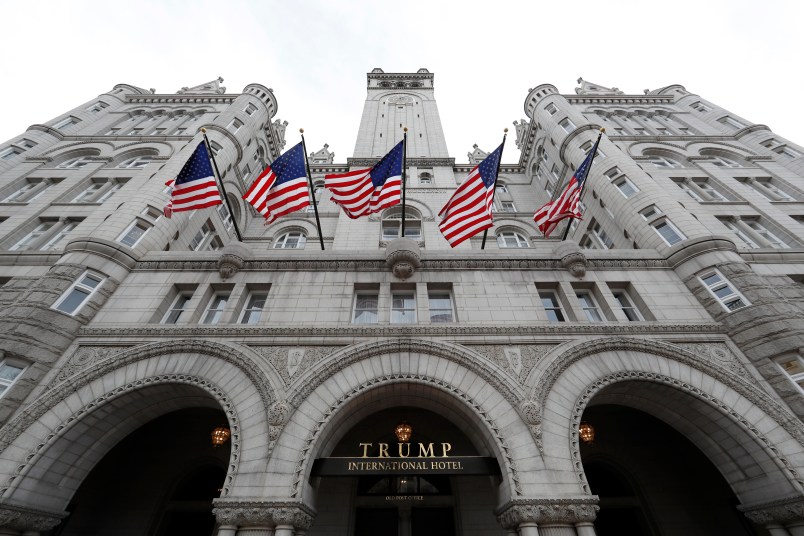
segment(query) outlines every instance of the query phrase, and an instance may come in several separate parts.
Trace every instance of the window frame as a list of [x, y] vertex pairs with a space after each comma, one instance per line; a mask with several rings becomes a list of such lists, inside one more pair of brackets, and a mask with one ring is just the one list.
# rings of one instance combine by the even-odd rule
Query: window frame
[[[74, 317], [99, 290], [105, 281], [106, 277], [92, 270], [85, 270], [58, 299], [50, 308]], [[71, 310], [66, 310], [60, 308], [73, 294], [74, 291], [86, 294], [82, 300]], [[84, 284], [83, 281], [88, 278], [98, 282], [94, 287]]]
[[[268, 294], [268, 290], [253, 290], [248, 293], [242, 309], [238, 318], [238, 323], [248, 325], [255, 325], [259, 323], [267, 304]], [[257, 299], [262, 295], [262, 306], [258, 308], [253, 305], [254, 300]]]
[[[451, 291], [443, 289], [428, 289], [428, 304], [429, 322], [438, 324], [445, 323], [453, 323], [456, 321], [455, 306], [454, 300]], [[437, 300], [443, 300], [445, 296], [449, 304], [449, 308], [433, 308], [433, 302]], [[440, 315], [445, 315], [445, 311], [449, 311], [449, 320], [434, 320], [434, 317], [438, 317]]]
[[[541, 304], [546, 314], [548, 321], [553, 322], [568, 322], [568, 317], [555, 290], [539, 289], [538, 292]], [[550, 300], [550, 306], [549, 308], [545, 302], [545, 300]]]
[[[531, 247], [529, 240], [526, 237], [516, 230], [510, 229], [500, 229], [495, 234], [496, 239], [499, 249], [523, 249]], [[508, 242], [504, 236], [506, 234], [511, 234], [516, 241], [516, 245], [508, 245]]]
[[[291, 230], [285, 232], [276, 239], [275, 240], [272, 249], [305, 249], [307, 238], [307, 233], [302, 230]], [[293, 247], [286, 247], [288, 246], [291, 235], [299, 235]]]
[[[700, 282], [711, 296], [716, 300], [727, 313], [735, 311], [751, 305], [750, 303], [719, 270], [712, 268], [701, 273], [697, 276]], [[727, 287], [731, 292], [721, 297], [717, 295], [717, 291]], [[706, 283], [706, 279], [715, 276], [717, 280], [710, 283]], [[739, 302], [743, 304], [733, 308], [728, 306]]]
[[600, 306], [595, 298], [591, 289], [575, 289], [575, 295], [579, 305], [587, 320], [591, 322], [604, 322], [606, 319], [602, 311]]
[[231, 291], [217, 291], [210, 297], [201, 319], [201, 324], [208, 325], [215, 325], [219, 324], [225, 312], [231, 298]]
[[[131, 248], [135, 248], [153, 227], [153, 224], [141, 218], [137, 217], [132, 222], [116, 239], [116, 242]], [[139, 237], [130, 245], [123, 241], [136, 226], [143, 230]]]
[[[413, 324], [417, 323], [417, 311], [416, 294], [415, 290], [392, 290], [391, 294], [390, 315], [390, 324]], [[405, 300], [400, 308], [396, 306], [396, 299], [401, 299]], [[404, 318], [408, 312], [412, 313], [412, 320]], [[413, 303], [408, 307], [408, 298]], [[400, 312], [402, 316], [402, 320], [398, 320]]]
[[[352, 311], [352, 324], [367, 325], [379, 324], [379, 290], [360, 290], [355, 292], [354, 297]], [[373, 307], [359, 307], [361, 303], [361, 297], [373, 299]], [[359, 321], [360, 316], [364, 313], [373, 314], [373, 321]]]
[[[161, 320], [160, 324], [174, 325], [177, 324], [183, 313], [188, 310], [187, 306], [192, 299], [194, 293], [191, 291], [179, 291]], [[180, 300], [182, 300], [180, 309], [176, 307]], [[176, 313], [175, 318], [171, 318], [172, 313]]]
[[[681, 242], [682, 242], [688, 238], [667, 218], [665, 217], [658, 219], [654, 220], [651, 224], [654, 230], [660, 237], [668, 246], [672, 246]], [[667, 226], [670, 230], [674, 232], [679, 238], [675, 241], [671, 243], [662, 233], [658, 228], [662, 225]]]
[[0, 360], [0, 374], [4, 367], [19, 369], [19, 371], [11, 380], [4, 378], [0, 375], [0, 399], [2, 399], [11, 389], [15, 384], [24, 374], [28, 367], [24, 362], [16, 359], [5, 358]]

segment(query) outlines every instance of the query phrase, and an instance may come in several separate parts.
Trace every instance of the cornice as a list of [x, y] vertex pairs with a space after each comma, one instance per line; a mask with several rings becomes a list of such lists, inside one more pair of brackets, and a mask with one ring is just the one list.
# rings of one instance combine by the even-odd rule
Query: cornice
[[427, 73], [367, 73], [367, 78], [370, 79], [415, 79], [419, 80], [432, 79], [434, 78], [434, 73], [429, 72]]
[[84, 327], [79, 330], [79, 336], [93, 338], [149, 337], [154, 339], [167, 338], [230, 338], [234, 337], [275, 338], [287, 337], [292, 338], [312, 337], [317, 338], [396, 337], [439, 336], [453, 337], [462, 336], [533, 336], [538, 337], [556, 335], [565, 337], [575, 335], [657, 335], [666, 336], [670, 334], [724, 334], [724, 329], [721, 324], [712, 322], [697, 322], [669, 324], [664, 322], [592, 323], [575, 322], [553, 323], [545, 322], [540, 324], [472, 325], [420, 325], [410, 326], [388, 325], [360, 325], [346, 324], [330, 327], [273, 327], [257, 325], [191, 325], [181, 326], [156, 324], [152, 325], [121, 325], [106, 327]]
[[[431, 167], [442, 166], [455, 167], [455, 159], [450, 157], [446, 158], [407, 158], [406, 160], [407, 166], [414, 166]], [[375, 158], [347, 158], [347, 167], [362, 166], [372, 166], [379, 162], [381, 158]]]
[[233, 94], [223, 95], [212, 95], [164, 94], [160, 95], [156, 94], [149, 94], [145, 95], [127, 95], [127, 103], [153, 103], [168, 104], [172, 103], [183, 104], [210, 104], [215, 103], [230, 104], [240, 95]]
[[655, 95], [568, 95], [562, 95], [569, 103], [586, 104], [674, 104], [674, 97], [670, 95], [667, 96]]

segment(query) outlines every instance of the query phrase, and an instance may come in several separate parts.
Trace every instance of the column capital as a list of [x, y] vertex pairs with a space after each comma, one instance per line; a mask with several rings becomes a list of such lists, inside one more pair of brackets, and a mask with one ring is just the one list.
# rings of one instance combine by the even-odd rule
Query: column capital
[[737, 508], [743, 512], [746, 517], [753, 522], [759, 524], [766, 524], [775, 522], [785, 524], [795, 520], [804, 520], [804, 497], [800, 496], [796, 496], [763, 503], [757, 503], [749, 505], [741, 505]]
[[21, 531], [48, 531], [56, 527], [67, 514], [65, 512], [57, 513], [20, 506], [5, 504], [0, 504], [0, 528], [9, 528]]
[[597, 496], [583, 496], [585, 497], [513, 499], [495, 510], [498, 521], [503, 528], [508, 529], [517, 527], [522, 523], [531, 522], [539, 524], [551, 523], [575, 523], [594, 520], [599, 509]]
[[257, 499], [215, 499], [213, 503], [213, 512], [219, 524], [224, 525], [248, 526], [253, 525], [266, 525], [270, 526], [283, 525], [290, 525], [296, 528], [306, 530], [311, 526], [316, 513], [314, 509], [300, 502], [286, 501], [268, 501]]

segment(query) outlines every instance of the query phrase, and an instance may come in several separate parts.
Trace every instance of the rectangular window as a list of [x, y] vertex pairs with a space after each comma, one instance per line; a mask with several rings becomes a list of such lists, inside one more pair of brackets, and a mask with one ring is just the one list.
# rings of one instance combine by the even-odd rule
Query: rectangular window
[[81, 275], [71, 288], [66, 291], [53, 306], [53, 308], [67, 314], [73, 315], [79, 311], [83, 306], [98, 289], [104, 280], [104, 277], [98, 274], [88, 271]]
[[561, 126], [568, 134], [576, 129], [576, 127], [572, 121], [568, 118], [566, 118], [559, 122], [560, 127]]
[[247, 115], [251, 116], [252, 115], [257, 111], [257, 107], [252, 103], [248, 103], [244, 111]]
[[54, 226], [57, 222], [50, 221], [39, 223], [33, 230], [8, 249], [12, 251], [21, 251], [31, 249], [42, 239], [44, 234]]
[[71, 116], [64, 119], [52, 126], [55, 129], [61, 129], [78, 123], [80, 120], [76, 118]]
[[750, 249], [754, 249], [760, 247], [747, 233], [738, 223], [729, 219], [722, 219], [718, 218], [724, 225], [726, 227], [736, 235], [744, 245], [746, 247]]
[[95, 113], [99, 112], [103, 109], [109, 107], [109, 105], [102, 101], [100, 101], [86, 108], [86, 110]]
[[777, 364], [788, 378], [797, 386], [800, 392], [804, 393], [804, 359], [799, 355], [795, 355], [793, 356], [781, 358], [776, 361]]
[[217, 208], [218, 213], [226, 229], [229, 230], [232, 228], [233, 224], [232, 216], [227, 207], [226, 204], [219, 204]]
[[1, 202], [6, 203], [26, 203], [34, 200], [43, 194], [52, 184], [51, 180], [47, 179], [28, 178], [19, 189], [12, 193]]
[[352, 322], [356, 324], [376, 324], [378, 321], [378, 301], [379, 296], [377, 292], [358, 292], [355, 297], [354, 312]]
[[202, 323], [207, 324], [218, 324], [222, 316], [229, 298], [229, 293], [216, 293], [210, 300], [209, 302], [203, 318]]
[[743, 219], [745, 224], [767, 243], [768, 246], [778, 249], [786, 249], [791, 247], [780, 238], [765, 227], [755, 219], [747, 219]]
[[586, 316], [587, 320], [594, 322], [599, 322], [603, 321], [603, 318], [596, 302], [590, 291], [583, 290], [585, 291], [576, 291], [576, 296], [580, 305]]
[[733, 288], [728, 280], [720, 274], [717, 270], [712, 270], [701, 275], [698, 277], [713, 297], [723, 306], [726, 311], [733, 311], [745, 307], [750, 304], [738, 291]]
[[726, 196], [717, 189], [713, 183], [713, 181], [707, 178], [695, 178], [690, 182], [699, 189], [703, 196], [708, 201], [722, 202], [730, 200]]
[[245, 306], [241, 314], [240, 323], [253, 325], [258, 323], [260, 319], [267, 300], [267, 292], [251, 292], [247, 298]]
[[612, 294], [618, 306], [629, 321], [642, 321], [643, 319], [638, 309], [634, 304], [631, 298], [625, 290], [616, 289], [612, 289]]
[[117, 241], [131, 248], [135, 247], [153, 225], [137, 218], [117, 239]]
[[775, 180], [774, 180], [769, 177], [763, 177], [759, 178], [746, 180], [754, 189], [767, 199], [771, 201], [796, 201], [796, 198], [791, 195], [787, 192], [779, 187]]
[[164, 317], [162, 321], [163, 324], [176, 324], [182, 315], [187, 309], [189, 303], [192, 297], [192, 293], [186, 292], [181, 292], [176, 297]]
[[81, 192], [74, 198], [71, 201], [71, 203], [88, 203], [92, 201], [104, 187], [106, 185], [105, 182], [93, 182], [85, 189]]
[[28, 149], [35, 147], [37, 143], [31, 140], [24, 138], [19, 142], [18, 141], [18, 145], [21, 145], [23, 148]]
[[697, 101], [689, 105], [692, 107], [692, 108], [700, 112], [707, 112], [712, 111], [708, 107], [701, 102]]
[[12, 362], [8, 360], [2, 360], [0, 363], [0, 397], [2, 397], [21, 375], [25, 368], [22, 363]]
[[668, 245], [673, 245], [687, 238], [667, 219], [655, 222], [653, 226], [656, 231]]
[[628, 199], [640, 190], [616, 167], [614, 167], [605, 172], [604, 174], [626, 199]]
[[190, 250], [197, 251], [203, 248], [207, 243], [213, 233], [213, 227], [210, 221], [206, 221], [195, 235], [191, 241], [189, 245]]
[[737, 129], [743, 128], [746, 126], [739, 121], [729, 116], [725, 116], [717, 120], [722, 124], [730, 126]]
[[775, 149], [774, 150], [776, 153], [785, 156], [789, 158], [797, 158], [801, 156], [800, 153], [787, 146], [782, 146]]
[[647, 222], [657, 216], [662, 214], [662, 211], [655, 205], [651, 205], [640, 211], [640, 214]]
[[428, 297], [431, 323], [449, 323], [454, 322], [454, 313], [451, 295], [448, 291], [432, 290], [428, 292]]
[[602, 228], [599, 223], [593, 222], [591, 228], [592, 234], [596, 237], [601, 249], [611, 249], [614, 245], [613, 241]]
[[232, 120], [232, 121], [228, 126], [227, 128], [230, 132], [235, 133], [243, 126], [243, 122], [236, 118]]
[[114, 182], [110, 185], [106, 191], [101, 194], [94, 202], [99, 203], [103, 203], [112, 196], [119, 190], [121, 189], [126, 179], [122, 179], [123, 182]]
[[500, 204], [501, 208], [501, 212], [516, 212], [515, 204], [511, 201], [501, 201]]
[[63, 247], [63, 240], [78, 226], [78, 222], [70, 221], [62, 225], [54, 235], [43, 245], [38, 249], [43, 250], [54, 250]]
[[17, 155], [22, 154], [22, 150], [15, 147], [10, 147], [0, 151], [0, 159], [5, 160], [9, 160]]
[[558, 110], [556, 106], [552, 103], [548, 103], [545, 109], [550, 115], [554, 115]]
[[554, 291], [539, 291], [539, 295], [547, 317], [552, 322], [565, 322], [566, 318], [560, 303]]
[[391, 323], [399, 323], [408, 324], [416, 322], [416, 312], [415, 295], [411, 292], [392, 292]]

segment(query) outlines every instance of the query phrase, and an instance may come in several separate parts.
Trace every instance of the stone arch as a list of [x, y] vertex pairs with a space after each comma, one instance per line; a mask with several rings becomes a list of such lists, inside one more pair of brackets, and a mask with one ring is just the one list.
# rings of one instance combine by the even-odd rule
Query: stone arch
[[388, 340], [344, 349], [329, 356], [316, 367], [308, 371], [293, 382], [288, 400], [295, 409], [287, 428], [295, 430], [294, 435], [282, 434], [277, 441], [277, 449], [298, 454], [293, 465], [284, 460], [273, 460], [268, 468], [277, 473], [286, 473], [277, 480], [292, 498], [312, 499], [313, 492], [308, 479], [314, 458], [327, 453], [346, 430], [349, 423], [357, 423], [366, 411], [373, 413], [383, 404], [400, 404], [422, 405], [422, 400], [406, 398], [399, 390], [401, 385], [408, 386], [415, 392], [427, 391], [425, 398], [441, 401], [440, 405], [433, 401], [429, 408], [441, 412], [448, 411], [463, 424], [467, 433], [480, 450], [498, 459], [503, 475], [502, 494], [508, 498], [523, 494], [537, 477], [530, 473], [518, 473], [518, 463], [531, 467], [542, 464], [528, 428], [518, 416], [517, 409], [522, 390], [504, 370], [482, 356], [456, 345], [419, 340]]
[[[226, 414], [232, 434], [231, 454], [222, 496], [226, 496], [239, 484], [239, 465], [248, 463], [252, 472], [264, 466], [266, 454], [270, 454], [269, 431], [271, 427], [266, 420], [272, 407], [273, 389], [258, 367], [233, 347], [205, 341], [175, 341], [141, 346], [81, 362], [80, 349], [68, 361], [61, 376], [33, 403], [0, 430], [0, 500], [24, 505], [28, 497], [38, 497], [35, 507], [53, 511], [61, 511], [89, 472], [117, 443], [142, 424], [169, 412], [187, 407], [211, 407], [220, 409]], [[80, 443], [85, 435], [92, 437], [91, 449]], [[264, 411], [253, 411], [254, 401], [262, 400]]]
[[[276, 226], [272, 228], [267, 236], [271, 237], [271, 241], [269, 249], [274, 249], [278, 239], [288, 233], [295, 232], [300, 232], [304, 234], [305, 240], [307, 243], [311, 237], [315, 237], [319, 234], [314, 223], [309, 221], [298, 218], [282, 219]], [[303, 248], [291, 248], [294, 249], [305, 249]]]
[[[578, 426], [584, 410], [589, 404], [614, 403], [640, 409], [662, 420], [684, 435], [703, 452], [721, 473], [743, 503], [765, 502], [770, 499], [802, 494], [804, 483], [801, 472], [804, 467], [804, 428], [792, 414], [752, 384], [753, 378], [734, 360], [731, 367], [709, 361], [709, 356], [694, 353], [676, 345], [655, 341], [615, 337], [581, 343], [556, 354], [539, 368], [544, 371], [539, 378], [533, 378], [535, 404], [541, 410], [539, 438], [545, 444], [545, 456], [558, 460], [552, 449], [569, 449], [572, 458], [554, 469], [574, 472], [581, 492], [589, 493], [581, 463], [578, 435]], [[730, 443], [723, 447], [715, 438], [723, 436]], [[567, 408], [567, 400], [575, 400], [574, 407]]]

